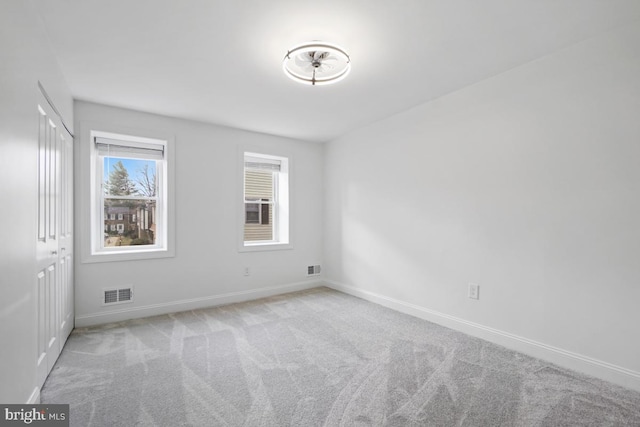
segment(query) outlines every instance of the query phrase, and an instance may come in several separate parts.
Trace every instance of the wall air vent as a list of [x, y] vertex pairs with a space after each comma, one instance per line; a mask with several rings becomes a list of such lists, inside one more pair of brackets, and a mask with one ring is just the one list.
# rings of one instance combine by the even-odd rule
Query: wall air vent
[[132, 302], [133, 298], [133, 290], [131, 286], [127, 288], [117, 288], [103, 289], [104, 293], [102, 303], [102, 305], [107, 305]]
[[321, 266], [319, 265], [316, 265], [312, 266], [308, 266], [307, 269], [307, 275], [310, 276], [315, 276], [320, 274], [321, 272]]

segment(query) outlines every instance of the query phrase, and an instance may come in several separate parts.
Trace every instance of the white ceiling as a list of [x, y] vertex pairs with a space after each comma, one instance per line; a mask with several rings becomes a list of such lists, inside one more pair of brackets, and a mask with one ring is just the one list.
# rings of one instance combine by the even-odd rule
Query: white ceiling
[[[74, 98], [84, 100], [311, 141], [328, 141], [354, 129], [516, 67], [597, 34], [640, 19], [640, 0], [333, 0], [327, 1], [277, 0], [33, 0], [43, 18], [51, 43]], [[293, 82], [282, 73], [281, 62], [288, 48], [309, 40], [323, 40], [341, 45], [352, 57], [352, 72], [346, 80], [332, 86], [312, 87]]]

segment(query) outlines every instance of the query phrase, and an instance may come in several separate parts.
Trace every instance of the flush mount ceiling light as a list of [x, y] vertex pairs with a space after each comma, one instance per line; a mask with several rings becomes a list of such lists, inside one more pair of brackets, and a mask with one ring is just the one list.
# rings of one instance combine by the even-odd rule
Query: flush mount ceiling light
[[349, 74], [351, 67], [349, 55], [342, 49], [334, 45], [323, 42], [310, 42], [295, 47], [287, 51], [283, 61], [283, 69], [285, 74], [292, 79], [303, 84], [314, 85], [325, 85], [335, 83], [343, 79]]

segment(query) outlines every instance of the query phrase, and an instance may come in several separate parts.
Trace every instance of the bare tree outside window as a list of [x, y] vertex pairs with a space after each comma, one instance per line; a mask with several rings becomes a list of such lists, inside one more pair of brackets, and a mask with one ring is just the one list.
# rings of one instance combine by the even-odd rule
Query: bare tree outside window
[[148, 164], [144, 164], [143, 167], [137, 170], [137, 174], [135, 179], [135, 183], [137, 187], [138, 192], [143, 195], [149, 197], [156, 197], [156, 191], [157, 187], [156, 174], [155, 169], [151, 171]]

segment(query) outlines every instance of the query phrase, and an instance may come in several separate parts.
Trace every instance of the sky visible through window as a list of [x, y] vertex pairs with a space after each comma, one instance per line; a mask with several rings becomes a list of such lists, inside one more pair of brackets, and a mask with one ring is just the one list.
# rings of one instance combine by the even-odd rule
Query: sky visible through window
[[135, 159], [115, 157], [104, 157], [103, 171], [104, 170], [103, 180], [106, 185], [109, 180], [110, 175], [114, 170], [114, 166], [119, 162], [121, 162], [128, 174], [129, 179], [136, 189], [141, 190], [138, 182], [145, 170], [145, 165], [147, 168], [147, 176], [156, 178], [156, 160]]

